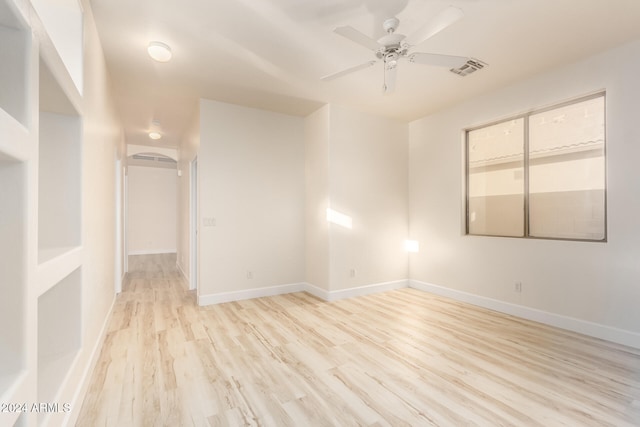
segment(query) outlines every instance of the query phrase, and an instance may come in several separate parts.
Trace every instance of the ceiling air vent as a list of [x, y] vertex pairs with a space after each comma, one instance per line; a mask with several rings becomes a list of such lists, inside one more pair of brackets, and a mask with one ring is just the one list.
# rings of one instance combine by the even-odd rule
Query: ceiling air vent
[[138, 160], [155, 161], [156, 159], [155, 157], [151, 156], [136, 154], [132, 156], [134, 158], [132, 159]]
[[473, 58], [468, 60], [465, 64], [460, 67], [450, 69], [451, 72], [463, 77], [483, 68], [487, 64], [479, 60]]
[[129, 157], [129, 164], [135, 166], [143, 166], [161, 168], [175, 169], [177, 166], [177, 161], [169, 157], [165, 156], [161, 154], [151, 153], [142, 153], [138, 154], [135, 154]]

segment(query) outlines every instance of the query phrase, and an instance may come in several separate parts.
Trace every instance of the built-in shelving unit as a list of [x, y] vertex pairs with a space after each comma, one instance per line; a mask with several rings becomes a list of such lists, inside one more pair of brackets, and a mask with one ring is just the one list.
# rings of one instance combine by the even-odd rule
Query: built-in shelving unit
[[[29, 158], [30, 147], [29, 124], [29, 62], [31, 47], [31, 32], [20, 12], [12, 4], [0, 1], [0, 79], [0, 194], [2, 198], [0, 205], [0, 241], [12, 243], [0, 245], [0, 323], [0, 348], [4, 350], [0, 354], [0, 402], [10, 402], [24, 394], [24, 383], [27, 370], [27, 345], [25, 337], [28, 333], [24, 314], [26, 310], [28, 285], [27, 272], [27, 198], [28, 174], [25, 161]], [[10, 414], [11, 422], [16, 422], [19, 414]]]
[[[15, 0], [0, 0], [0, 243], [0, 399], [1, 403], [28, 403], [69, 401], [71, 393], [64, 385], [76, 374], [74, 368], [82, 347], [82, 274], [83, 268], [82, 225], [82, 148], [83, 142], [82, 95], [82, 13], [79, 2], [38, 2], [50, 19], [48, 27], [43, 24], [31, 1]], [[59, 420], [34, 413], [0, 413], [0, 426], [29, 426], [58, 424]], [[54, 8], [65, 7], [60, 12], [66, 19], [60, 20]], [[51, 41], [50, 32], [57, 34], [57, 42]]]
[[[38, 85], [38, 126], [37, 173], [38, 177], [37, 268], [33, 276], [34, 292], [37, 296], [37, 402], [59, 402], [66, 383], [81, 348], [82, 329], [82, 219], [81, 215], [82, 195], [81, 179], [82, 131], [81, 96], [63, 60], [48, 37], [44, 37], [39, 50]], [[50, 425], [49, 414], [38, 414], [38, 425]], [[47, 34], [43, 24], [37, 22], [36, 34]]]

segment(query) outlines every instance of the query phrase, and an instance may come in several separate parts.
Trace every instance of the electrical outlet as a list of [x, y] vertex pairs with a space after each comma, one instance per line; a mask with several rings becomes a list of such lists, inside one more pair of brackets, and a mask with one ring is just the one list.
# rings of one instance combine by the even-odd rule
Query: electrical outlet
[[522, 282], [515, 282], [514, 287], [515, 292], [520, 293], [522, 292]]
[[351, 268], [353, 269], [350, 269], [350, 277], [352, 278], [356, 277], [356, 275], [357, 273], [355, 268]]
[[247, 279], [253, 279], [254, 277], [254, 272], [249, 270], [248, 272], [247, 270]]

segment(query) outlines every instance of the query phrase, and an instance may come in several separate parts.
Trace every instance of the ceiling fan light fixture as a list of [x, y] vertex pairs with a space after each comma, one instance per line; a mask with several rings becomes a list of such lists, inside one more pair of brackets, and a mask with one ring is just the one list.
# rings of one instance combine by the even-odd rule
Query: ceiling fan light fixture
[[162, 42], [158, 41], [153, 41], [148, 44], [147, 50], [149, 55], [152, 59], [158, 62], [167, 62], [171, 60], [172, 56], [172, 52], [170, 46]]
[[393, 51], [392, 52], [388, 52], [384, 57], [384, 61], [386, 69], [392, 69], [396, 67], [400, 56], [397, 52]]

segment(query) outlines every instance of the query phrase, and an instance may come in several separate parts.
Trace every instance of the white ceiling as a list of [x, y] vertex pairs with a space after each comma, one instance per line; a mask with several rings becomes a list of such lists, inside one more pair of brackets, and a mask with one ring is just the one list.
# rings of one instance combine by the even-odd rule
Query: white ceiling
[[[640, 37], [640, 0], [136, 0], [90, 0], [114, 87], [117, 105], [124, 124], [127, 143], [176, 147], [195, 110], [199, 97], [305, 116], [327, 101], [348, 106], [363, 111], [409, 121], [469, 98]], [[465, 17], [412, 50], [414, 51], [474, 57], [488, 63], [487, 67], [467, 77], [459, 77], [446, 69], [403, 62], [399, 64], [396, 91], [389, 95], [382, 95], [382, 63], [329, 82], [321, 82], [320, 77], [375, 58], [372, 52], [332, 32], [336, 26], [349, 25], [376, 39], [384, 34], [380, 22], [394, 13], [400, 20], [399, 33], [409, 35], [450, 5], [462, 8]], [[171, 45], [174, 56], [170, 63], [156, 63], [146, 55], [146, 45], [154, 39]], [[160, 123], [164, 137], [159, 141], [151, 141], [147, 135], [154, 119]]]

